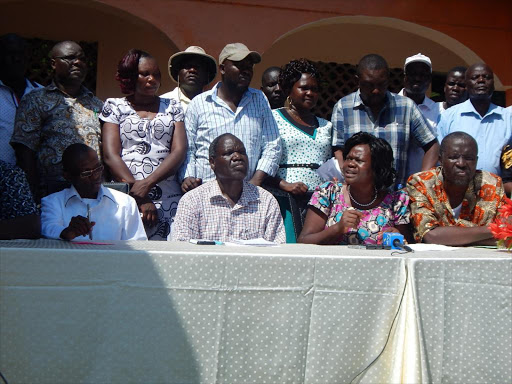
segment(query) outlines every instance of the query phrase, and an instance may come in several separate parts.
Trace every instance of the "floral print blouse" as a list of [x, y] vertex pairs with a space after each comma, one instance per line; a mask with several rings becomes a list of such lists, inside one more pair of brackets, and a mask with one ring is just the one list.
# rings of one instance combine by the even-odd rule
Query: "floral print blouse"
[[409, 177], [407, 188], [411, 202], [412, 219], [415, 229], [414, 237], [417, 242], [421, 242], [427, 232], [439, 226], [458, 226], [465, 227], [484, 226], [493, 221], [503, 200], [504, 192], [502, 181], [498, 176], [486, 171], [477, 170], [473, 179], [469, 185], [462, 202], [459, 218], [456, 218], [443, 185], [442, 166], [426, 171], [417, 173]]
[[[396, 227], [397, 225], [408, 224], [410, 219], [410, 212], [408, 207], [409, 199], [408, 195], [403, 189], [395, 192], [389, 192], [378, 206], [365, 210], [360, 210], [363, 214], [358, 227], [344, 235], [340, 244], [377, 244], [383, 242], [380, 233], [391, 227]], [[310, 200], [309, 204], [319, 210], [327, 216], [326, 229], [340, 221], [345, 211], [352, 206], [350, 201], [346, 201], [343, 191], [343, 183], [327, 182], [317, 187]]]

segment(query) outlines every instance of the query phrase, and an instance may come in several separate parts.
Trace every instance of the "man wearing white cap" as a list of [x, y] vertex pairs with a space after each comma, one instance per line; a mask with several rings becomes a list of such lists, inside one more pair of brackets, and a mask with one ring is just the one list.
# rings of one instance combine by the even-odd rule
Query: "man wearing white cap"
[[[414, 101], [426, 120], [432, 133], [437, 137], [437, 131], [436, 129], [440, 113], [437, 103], [430, 99], [426, 94], [431, 82], [432, 76], [432, 64], [430, 58], [420, 53], [409, 57], [405, 60], [404, 69], [404, 87], [398, 94], [408, 97]], [[406, 175], [410, 175], [422, 171], [422, 162], [424, 155], [423, 149], [416, 144], [412, 139], [408, 150]]]
[[190, 102], [194, 97], [203, 92], [204, 87], [211, 82], [215, 78], [217, 71], [217, 64], [214, 58], [206, 53], [203, 48], [196, 46], [190, 46], [184, 51], [176, 53], [169, 58], [168, 67], [168, 72], [172, 80], [178, 84], [177, 88], [160, 96], [164, 98], [174, 99], [180, 102], [185, 112]]
[[277, 126], [272, 114], [268, 101], [261, 91], [249, 87], [253, 74], [253, 66], [261, 61], [259, 52], [251, 51], [242, 43], [232, 43], [226, 45], [219, 56], [219, 69], [222, 76], [222, 81], [216, 84], [212, 89], [201, 94], [194, 98], [188, 108], [185, 119], [185, 124], [188, 140], [188, 147], [187, 158], [182, 169], [181, 175], [183, 179], [182, 188], [183, 192], [187, 192], [207, 181], [215, 179], [215, 175], [212, 170], [209, 163], [209, 146], [215, 138], [225, 133], [230, 133], [238, 137], [243, 143], [246, 149], [249, 162], [246, 180], [259, 187], [267, 176], [274, 176], [277, 171], [281, 153], [281, 143]]

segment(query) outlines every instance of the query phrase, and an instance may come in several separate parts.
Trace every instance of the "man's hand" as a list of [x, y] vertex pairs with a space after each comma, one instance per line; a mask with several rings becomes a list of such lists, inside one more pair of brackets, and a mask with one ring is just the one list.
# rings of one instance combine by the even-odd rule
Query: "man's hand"
[[67, 228], [62, 231], [59, 238], [70, 241], [79, 236], [84, 236], [88, 234], [92, 229], [96, 222], [90, 222], [86, 217], [80, 216], [74, 216], [71, 220]]
[[185, 178], [181, 186], [182, 192], [185, 193], [195, 188], [196, 188], [202, 184], [202, 179], [193, 177], [189, 177]]
[[290, 183], [286, 182], [283, 179], [281, 189], [293, 195], [301, 195], [305, 194], [308, 190], [308, 186], [305, 184], [301, 182]]

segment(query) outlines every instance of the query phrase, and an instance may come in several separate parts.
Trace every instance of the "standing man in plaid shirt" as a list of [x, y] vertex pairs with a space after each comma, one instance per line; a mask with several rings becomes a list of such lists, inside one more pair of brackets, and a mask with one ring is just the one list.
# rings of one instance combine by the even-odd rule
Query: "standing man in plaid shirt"
[[389, 68], [384, 58], [375, 54], [370, 54], [363, 57], [359, 62], [356, 76], [359, 82], [359, 89], [355, 92], [344, 97], [334, 107], [332, 116], [333, 132], [333, 144], [335, 155], [341, 167], [344, 159], [342, 152], [345, 141], [354, 134], [361, 131], [370, 133], [389, 142], [393, 149], [394, 157], [394, 166], [397, 171], [395, 186], [399, 188], [404, 187], [408, 176], [406, 172], [408, 159], [407, 154], [411, 138], [425, 152], [422, 163], [422, 170], [428, 170], [436, 164], [438, 158], [439, 146], [437, 139], [429, 129], [428, 124], [415, 104], [411, 99], [388, 92], [389, 78]]
[[173, 241], [187, 241], [191, 239], [199, 239], [219, 241], [246, 240], [262, 238], [268, 241], [279, 243], [284, 243], [286, 238], [282, 219], [277, 201], [269, 192], [244, 180], [248, 171], [248, 156], [243, 143], [234, 135], [227, 133], [215, 138], [209, 148], [209, 163], [216, 179], [203, 184], [184, 195], [180, 201], [175, 219], [171, 237]]

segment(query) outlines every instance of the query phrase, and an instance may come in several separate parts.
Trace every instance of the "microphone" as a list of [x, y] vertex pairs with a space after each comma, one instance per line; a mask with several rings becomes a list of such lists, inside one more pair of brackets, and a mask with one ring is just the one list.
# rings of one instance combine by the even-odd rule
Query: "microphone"
[[404, 244], [404, 236], [401, 234], [393, 232], [385, 232], [383, 235], [383, 245], [386, 245], [391, 247], [391, 249], [399, 250], [403, 250], [407, 252], [413, 252], [413, 251], [409, 246], [405, 245]]

